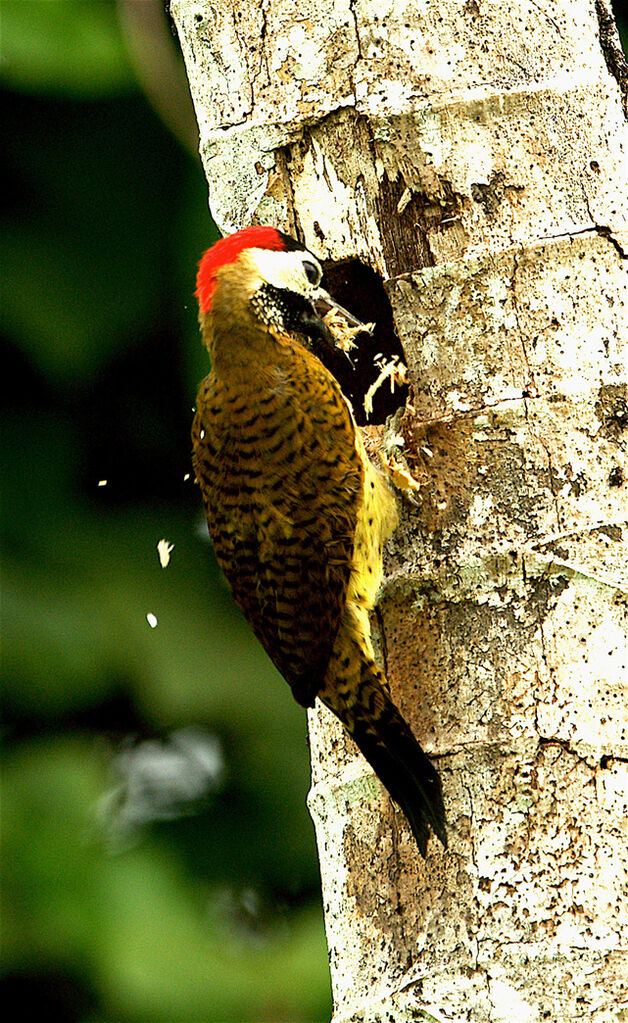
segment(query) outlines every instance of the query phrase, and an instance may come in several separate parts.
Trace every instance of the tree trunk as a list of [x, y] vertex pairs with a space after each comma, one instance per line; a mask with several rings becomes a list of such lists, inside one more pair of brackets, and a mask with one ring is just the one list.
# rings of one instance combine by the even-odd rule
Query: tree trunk
[[402, 424], [409, 464], [422, 486], [418, 507], [407, 506], [387, 555], [387, 576], [378, 613], [382, 652], [393, 695], [442, 774], [449, 820], [450, 849], [431, 842], [426, 862], [420, 860], [406, 825], [334, 718], [320, 706], [310, 713], [313, 778], [310, 805], [317, 829], [335, 1005], [335, 1022], [421, 1019], [558, 1023], [578, 1019], [609, 1023], [628, 1018], [627, 908], [628, 694], [626, 666], [627, 514], [626, 254], [628, 250], [626, 72], [604, 0], [513, 0], [299, 0], [172, 0], [199, 122], [213, 217], [225, 232], [256, 220], [294, 232], [322, 259], [359, 258], [382, 275], [406, 358], [413, 393]]

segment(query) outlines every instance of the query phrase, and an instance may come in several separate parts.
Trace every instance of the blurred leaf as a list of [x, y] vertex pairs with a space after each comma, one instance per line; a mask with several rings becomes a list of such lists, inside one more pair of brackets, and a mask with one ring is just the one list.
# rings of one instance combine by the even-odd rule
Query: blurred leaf
[[[97, 839], [94, 816], [103, 775], [94, 743], [77, 738], [60, 742], [42, 741], [18, 748], [9, 759], [4, 772], [6, 844], [5, 857], [4, 915], [12, 924], [4, 946], [4, 968], [36, 968], [38, 963], [54, 962], [74, 971], [81, 965], [91, 986], [100, 990], [107, 1018], [163, 1023], [204, 1023], [208, 1020], [233, 1021], [306, 1021], [326, 1018], [329, 985], [320, 915], [308, 909], [292, 915], [281, 930], [267, 932], [265, 939], [247, 947], [231, 927], [210, 887], [190, 884], [173, 856], [148, 843], [126, 854], [107, 857]], [[21, 1015], [29, 1019], [28, 1004], [21, 1005]]]
[[320, 916], [311, 910], [301, 911], [290, 923], [288, 932], [256, 948], [245, 948], [217, 913], [211, 890], [190, 890], [180, 875], [176, 862], [154, 850], [144, 848], [108, 863], [105, 888], [109, 894], [100, 926], [103, 930], [101, 973], [106, 1003], [115, 1018], [172, 1023], [205, 1023], [210, 1019], [226, 1023], [270, 1023], [274, 1020], [290, 1023], [327, 1018], [329, 981]]
[[5, 961], [24, 961], [46, 959], [70, 963], [91, 958], [98, 938], [93, 923], [99, 897], [95, 881], [100, 853], [88, 841], [91, 811], [102, 785], [102, 775], [88, 744], [75, 740], [69, 743], [38, 742], [7, 756], [3, 774], [3, 812], [5, 883], [3, 891], [9, 903], [3, 916], [12, 921], [3, 941]]
[[2, 0], [2, 76], [7, 83], [26, 91], [43, 91], [69, 95], [102, 95], [106, 92], [118, 92], [134, 87], [133, 77], [123, 45], [114, 5], [105, 0], [29, 0]]

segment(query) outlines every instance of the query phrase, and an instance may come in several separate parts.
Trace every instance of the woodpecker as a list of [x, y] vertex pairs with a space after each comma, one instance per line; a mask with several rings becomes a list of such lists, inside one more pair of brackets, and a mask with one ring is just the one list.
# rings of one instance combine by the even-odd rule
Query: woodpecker
[[317, 697], [337, 715], [391, 796], [404, 811], [422, 855], [426, 855], [430, 829], [447, 845], [444, 810], [439, 776], [389, 695], [386, 678], [375, 662], [369, 619], [382, 579], [382, 546], [397, 524], [396, 500], [388, 481], [368, 457], [349, 404], [333, 376], [308, 346], [308, 341], [335, 341], [323, 317], [332, 308], [354, 327], [358, 322], [321, 287], [322, 269], [315, 256], [290, 237], [271, 227], [257, 225], [223, 238], [205, 253], [199, 265], [196, 290], [202, 336], [211, 358], [211, 372], [200, 385], [192, 433], [194, 470], [201, 488], [216, 556], [235, 598], [263, 646], [303, 707], [311, 707]]

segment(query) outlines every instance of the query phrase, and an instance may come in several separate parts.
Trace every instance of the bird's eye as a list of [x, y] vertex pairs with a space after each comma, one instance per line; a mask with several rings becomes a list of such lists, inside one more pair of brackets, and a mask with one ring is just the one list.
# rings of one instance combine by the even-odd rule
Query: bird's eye
[[309, 261], [303, 261], [303, 268], [308, 282], [313, 285], [319, 285], [321, 278], [321, 271], [315, 264]]

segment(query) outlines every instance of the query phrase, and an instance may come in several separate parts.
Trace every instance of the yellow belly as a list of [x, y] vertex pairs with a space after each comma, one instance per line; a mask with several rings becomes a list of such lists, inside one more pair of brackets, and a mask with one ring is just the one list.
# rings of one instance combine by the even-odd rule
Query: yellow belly
[[384, 541], [393, 533], [398, 521], [396, 500], [387, 481], [381, 473], [371, 462], [365, 450], [360, 434], [356, 431], [356, 447], [365, 467], [362, 499], [358, 509], [353, 556], [353, 565], [348, 586], [346, 623], [362, 648], [372, 656], [373, 652], [370, 634], [369, 612], [374, 607], [382, 578], [382, 554]]

